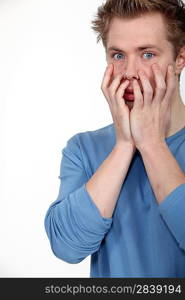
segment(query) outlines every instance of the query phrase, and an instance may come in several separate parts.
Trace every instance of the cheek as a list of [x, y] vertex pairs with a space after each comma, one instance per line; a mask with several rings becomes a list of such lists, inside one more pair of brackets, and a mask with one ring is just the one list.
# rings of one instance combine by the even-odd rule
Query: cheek
[[124, 74], [123, 68], [114, 64], [114, 68], [113, 75], [114, 79], [118, 74]]

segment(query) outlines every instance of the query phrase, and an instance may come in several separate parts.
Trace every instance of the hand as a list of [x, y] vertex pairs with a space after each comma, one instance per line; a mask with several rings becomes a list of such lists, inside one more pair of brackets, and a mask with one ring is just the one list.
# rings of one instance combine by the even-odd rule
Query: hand
[[123, 144], [128, 143], [130, 144], [135, 148], [134, 142], [131, 134], [130, 125], [130, 119], [129, 121], [130, 112], [123, 98], [124, 93], [129, 84], [128, 80], [124, 82], [121, 85], [121, 79], [122, 81], [123, 74], [118, 74], [114, 79], [112, 78], [113, 68], [113, 64], [110, 64], [107, 68], [105, 72], [101, 87], [101, 88], [106, 99], [109, 105], [109, 106], [112, 116], [115, 128], [116, 134], [116, 144]]
[[172, 66], [169, 65], [167, 69], [166, 82], [158, 65], [156, 64], [152, 66], [154, 75], [156, 86], [155, 92], [153, 89], [144, 71], [140, 71], [139, 74], [141, 82], [143, 89], [143, 95], [137, 80], [133, 80], [133, 87], [135, 99], [133, 108], [130, 115], [130, 123], [132, 135], [136, 146], [139, 150], [149, 144], [153, 145], [160, 142], [164, 142], [168, 130], [170, 125], [171, 117], [171, 104], [172, 96], [175, 90], [175, 74]]

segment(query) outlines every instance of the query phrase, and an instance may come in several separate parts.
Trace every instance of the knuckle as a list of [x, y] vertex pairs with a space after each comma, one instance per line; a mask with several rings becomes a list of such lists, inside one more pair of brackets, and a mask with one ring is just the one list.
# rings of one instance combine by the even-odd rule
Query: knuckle
[[103, 88], [102, 89], [103, 94], [107, 101], [109, 101], [109, 95], [107, 90]]
[[110, 98], [109, 94], [105, 93], [107, 94], [104, 94], [105, 97], [108, 103], [112, 102], [111, 101], [111, 96]]
[[153, 96], [153, 90], [151, 89], [147, 89], [145, 93], [146, 95], [150, 97], [151, 96]]
[[166, 85], [160, 85], [158, 88], [158, 89], [160, 92], [164, 92], [166, 89]]
[[104, 91], [105, 89], [106, 88], [104, 83], [102, 83], [101, 86], [101, 90]]

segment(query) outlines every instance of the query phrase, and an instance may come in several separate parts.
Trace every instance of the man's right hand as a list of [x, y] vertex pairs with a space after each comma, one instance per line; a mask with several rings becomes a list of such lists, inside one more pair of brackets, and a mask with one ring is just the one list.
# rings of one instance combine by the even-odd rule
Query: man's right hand
[[122, 83], [120, 82], [123, 78], [123, 74], [119, 74], [113, 78], [113, 68], [114, 68], [113, 64], [109, 64], [104, 74], [104, 75], [101, 87], [103, 93], [109, 105], [109, 106], [113, 120], [116, 133], [116, 145], [125, 144], [131, 144], [135, 149], [134, 141], [131, 134], [130, 123], [130, 112], [128, 106], [127, 106], [123, 97], [125, 90], [128, 86], [129, 85], [129, 81], [127, 80]]

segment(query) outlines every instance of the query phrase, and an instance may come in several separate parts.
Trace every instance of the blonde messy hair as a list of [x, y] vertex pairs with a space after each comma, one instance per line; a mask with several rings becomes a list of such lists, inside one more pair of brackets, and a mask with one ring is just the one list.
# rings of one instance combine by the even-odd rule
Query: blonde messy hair
[[180, 50], [185, 44], [185, 4], [180, 0], [108, 0], [98, 8], [97, 14], [92, 22], [93, 26], [91, 28], [98, 34], [97, 38], [97, 42], [101, 41], [106, 49], [107, 35], [110, 23], [113, 17], [130, 18], [136, 17], [142, 14], [154, 12], [158, 12], [162, 14], [166, 20], [167, 28], [167, 40], [173, 45], [174, 51], [174, 60], [178, 55]]

